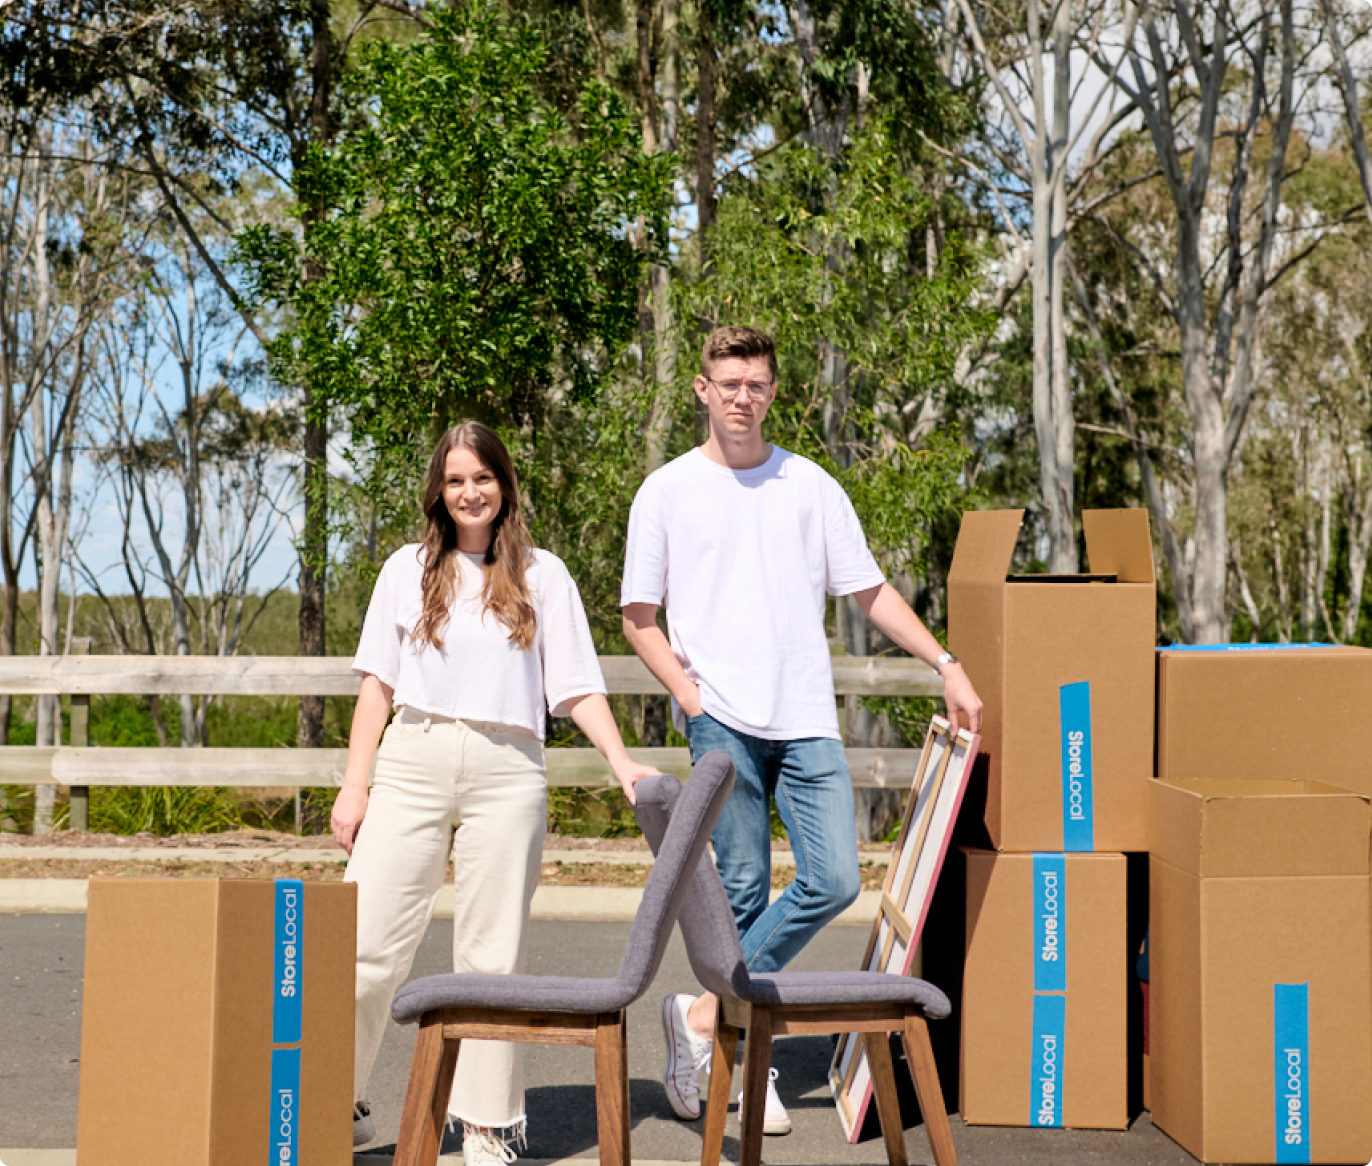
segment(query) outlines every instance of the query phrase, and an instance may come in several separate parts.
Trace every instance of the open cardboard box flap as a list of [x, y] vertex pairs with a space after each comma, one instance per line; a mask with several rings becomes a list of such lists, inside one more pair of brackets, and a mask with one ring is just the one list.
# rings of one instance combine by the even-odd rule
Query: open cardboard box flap
[[1366, 876], [1369, 872], [1369, 837], [1372, 830], [1372, 808], [1367, 797], [1319, 781], [1181, 779], [1150, 781], [1150, 851], [1157, 858], [1191, 874], [1206, 878], [1311, 877], [1342, 875]]
[[1154, 584], [1156, 580], [1148, 513], [1145, 509], [1083, 510], [1082, 519], [1090, 569], [1097, 574], [1114, 574], [1120, 583]]
[[[1141, 509], [1084, 511], [1082, 517], [1090, 569], [1096, 574], [1116, 576], [1118, 582], [1152, 584], [1156, 581], [1147, 510]], [[970, 512], [964, 514], [948, 580], [962, 583], [1003, 584], [1007, 578], [1023, 522], [1024, 510]]]

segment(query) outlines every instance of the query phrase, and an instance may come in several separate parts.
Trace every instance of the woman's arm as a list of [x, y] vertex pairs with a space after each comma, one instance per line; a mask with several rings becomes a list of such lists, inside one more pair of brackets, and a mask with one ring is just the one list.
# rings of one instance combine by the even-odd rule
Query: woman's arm
[[655, 768], [634, 762], [627, 752], [605, 696], [597, 693], [578, 697], [568, 703], [568, 713], [582, 731], [610, 764], [630, 804], [635, 804], [634, 784], [642, 777], [659, 771]]
[[347, 765], [341, 789], [335, 801], [331, 817], [331, 830], [336, 841], [348, 854], [352, 853], [356, 836], [365, 816], [368, 804], [368, 783], [377, 746], [390, 716], [394, 690], [375, 676], [367, 673], [362, 681], [351, 724]]

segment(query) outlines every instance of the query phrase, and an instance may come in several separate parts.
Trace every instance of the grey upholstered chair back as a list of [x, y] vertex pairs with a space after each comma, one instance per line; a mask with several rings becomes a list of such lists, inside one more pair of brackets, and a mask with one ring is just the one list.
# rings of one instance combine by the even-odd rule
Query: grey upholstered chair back
[[[720, 875], [709, 855], [703, 855], [697, 864], [678, 917], [692, 969], [697, 979], [706, 990], [725, 997], [747, 999], [749, 979], [736, 925]], [[649, 790], [643, 790], [643, 781], [637, 787], [636, 818], [654, 853], [665, 846], [690, 793], [689, 784], [684, 794], [675, 781], [654, 784]]]
[[675, 775], [657, 774], [644, 777], [634, 787], [639, 807], [646, 801], [663, 805], [669, 798], [675, 811], [650, 843], [656, 856], [631, 932], [617, 982], [632, 989], [635, 1000], [647, 990], [658, 970], [670, 936], [717, 819], [734, 786], [735, 769], [733, 761], [724, 751], [711, 751], [694, 766], [685, 790]]

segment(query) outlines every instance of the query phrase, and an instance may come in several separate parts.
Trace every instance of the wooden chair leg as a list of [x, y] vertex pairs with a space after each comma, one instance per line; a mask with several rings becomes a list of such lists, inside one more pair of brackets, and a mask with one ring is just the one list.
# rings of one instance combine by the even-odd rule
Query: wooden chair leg
[[937, 1166], [956, 1166], [957, 1158], [926, 1022], [921, 1015], [906, 1014], [902, 1035], [907, 1059], [929, 1139]]
[[595, 1042], [595, 1080], [600, 1166], [630, 1166], [629, 1123], [625, 1015], [622, 1009], [619, 1013], [601, 1015], [598, 1019]]
[[771, 1063], [772, 1021], [770, 1009], [754, 1004], [752, 1008], [747, 1030], [742, 1080], [743, 1098], [741, 1117], [740, 1150], [739, 1166], [760, 1166], [766, 1096]]
[[460, 1040], [444, 1040], [442, 1019], [435, 1013], [421, 1018], [394, 1159], [395, 1166], [435, 1166], [440, 1152]]
[[620, 1042], [620, 1062], [623, 1067], [620, 1077], [621, 1081], [622, 1117], [622, 1166], [631, 1166], [631, 1119], [627, 1045], [627, 1012], [621, 1009], [618, 1027]]
[[890, 1166], [908, 1166], [903, 1125], [890, 1050], [888, 1034], [879, 1032], [865, 1032], [863, 1036], [872, 1079], [873, 1093]]
[[734, 1062], [739, 1038], [739, 1029], [723, 1022], [721, 1006], [717, 1018], [709, 1068], [709, 1084], [705, 1107], [705, 1122], [702, 1146], [701, 1166], [718, 1166], [721, 1156], [729, 1096], [732, 1084]]

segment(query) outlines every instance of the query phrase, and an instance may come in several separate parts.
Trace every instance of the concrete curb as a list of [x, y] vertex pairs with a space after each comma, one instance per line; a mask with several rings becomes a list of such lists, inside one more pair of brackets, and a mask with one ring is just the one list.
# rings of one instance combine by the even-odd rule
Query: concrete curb
[[[77, 1154], [76, 1149], [0, 1149], [0, 1166], [76, 1166]], [[586, 1166], [599, 1163], [598, 1157], [589, 1156], [554, 1160], [523, 1158], [519, 1159], [521, 1166]], [[363, 1153], [352, 1156], [352, 1166], [393, 1166], [393, 1158], [385, 1155]], [[632, 1166], [698, 1166], [698, 1163], [642, 1159], [635, 1159]], [[460, 1166], [464, 1157], [460, 1154], [443, 1156], [438, 1159], [439, 1166]]]
[[[258, 847], [222, 848], [169, 847], [88, 847], [0, 845], [0, 860], [169, 863], [176, 862], [210, 862], [346, 863], [347, 855], [340, 849], [298, 849]], [[543, 863], [650, 866], [653, 858], [647, 851], [604, 851], [574, 849], [570, 850], [544, 850]], [[795, 867], [794, 854], [778, 850], [771, 856], [775, 867]], [[885, 866], [889, 855], [862, 855], [862, 860]]]
[[[531, 919], [538, 920], [632, 921], [642, 897], [641, 888], [566, 887], [538, 887], [531, 908]], [[0, 879], [0, 912], [85, 913], [87, 899], [87, 879]], [[880, 891], [860, 892], [858, 900], [833, 922], [842, 925], [871, 924], [879, 911]], [[453, 910], [453, 886], [445, 885], [440, 891], [434, 917], [451, 918]], [[16, 1166], [5, 1158], [0, 1151], [0, 1166]], [[773, 890], [773, 900], [781, 893]]]

